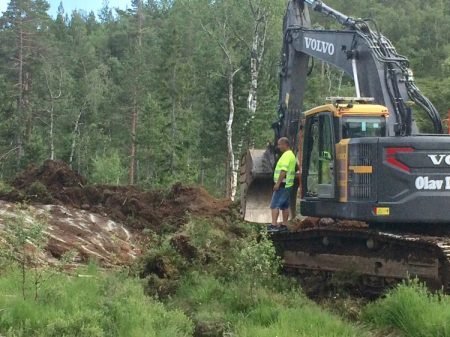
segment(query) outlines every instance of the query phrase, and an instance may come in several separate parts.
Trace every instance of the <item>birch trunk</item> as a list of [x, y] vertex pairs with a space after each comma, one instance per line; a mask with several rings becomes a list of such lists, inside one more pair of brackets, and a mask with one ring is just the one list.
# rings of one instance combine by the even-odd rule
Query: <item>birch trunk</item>
[[250, 54], [250, 76], [251, 78], [247, 103], [247, 107], [249, 111], [249, 124], [253, 120], [256, 112], [257, 106], [257, 95], [258, 83], [260, 68], [262, 62], [265, 49], [266, 31], [266, 24], [265, 18], [260, 18], [255, 21], [254, 32], [253, 36], [251, 49]]
[[51, 103], [50, 112], [50, 128], [49, 132], [50, 144], [50, 159], [53, 160], [55, 159], [54, 137], [54, 104], [52, 99]]
[[250, 49], [250, 82], [247, 100], [248, 117], [244, 123], [243, 128], [242, 136], [238, 146], [238, 153], [241, 153], [244, 143], [244, 138], [248, 131], [251, 124], [255, 117], [257, 108], [257, 95], [259, 75], [262, 62], [265, 50], [265, 46], [267, 30], [268, 16], [262, 7], [255, 7], [252, 0], [249, 0], [249, 5], [253, 15], [254, 23], [252, 41]]
[[228, 96], [229, 116], [226, 125], [227, 141], [228, 163], [229, 177], [229, 181], [227, 191], [228, 196], [233, 202], [236, 196], [237, 186], [238, 168], [239, 162], [235, 158], [233, 147], [233, 132], [232, 128], [234, 117], [235, 112], [234, 99], [234, 76], [241, 69], [233, 70], [230, 63], [230, 68], [228, 76]]
[[136, 159], [136, 137], [137, 121], [138, 117], [136, 97], [137, 93], [135, 91], [131, 117], [131, 139], [130, 156], [129, 179], [129, 184], [132, 185], [135, 183]]
[[76, 119], [74, 128], [72, 132], [72, 138], [71, 151], [69, 161], [69, 166], [72, 168], [73, 161], [75, 153], [77, 139], [79, 132], [79, 122], [80, 122], [83, 110], [84, 109], [81, 109]]
[[55, 156], [54, 135], [54, 102], [61, 97], [62, 93], [62, 70], [60, 70], [59, 87], [59, 91], [57, 95], [54, 95], [49, 80], [47, 72], [44, 69], [44, 73], [46, 81], [47, 89], [49, 93], [50, 99], [50, 107], [48, 111], [50, 114], [49, 139], [50, 137], [50, 158], [51, 160], [55, 160]]

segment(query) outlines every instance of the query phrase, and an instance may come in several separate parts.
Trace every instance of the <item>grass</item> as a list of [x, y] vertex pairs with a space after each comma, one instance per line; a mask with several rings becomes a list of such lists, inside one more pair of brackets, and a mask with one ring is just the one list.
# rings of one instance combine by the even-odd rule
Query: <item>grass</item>
[[383, 298], [366, 306], [362, 313], [362, 320], [376, 327], [383, 328], [393, 328], [409, 337], [450, 337], [450, 296], [439, 293], [430, 293], [424, 285], [415, 280], [403, 283], [392, 290]]
[[61, 274], [56, 275], [40, 289], [40, 297], [36, 301], [31, 297], [23, 299], [17, 286], [20, 275], [15, 270], [10, 270], [0, 278], [0, 334], [9, 337], [33, 336], [38, 337], [61, 337], [65, 336], [94, 337], [141, 337], [163, 337], [170, 336], [179, 337], [192, 336], [193, 326], [191, 320], [178, 310], [167, 310], [163, 304], [143, 295], [142, 287], [139, 281], [117, 274], [110, 274], [106, 275], [95, 271], [82, 271], [87, 277], [74, 277]]
[[203, 330], [210, 329], [203, 333], [209, 336], [220, 336], [228, 334], [227, 336], [252, 337], [276, 336], [281, 337], [303, 336], [338, 337], [369, 336], [370, 334], [361, 328], [342, 319], [338, 316], [320, 309], [318, 305], [307, 299], [298, 288], [286, 288], [283, 292], [259, 285], [252, 290], [248, 289], [252, 286], [239, 279], [233, 282], [218, 279], [210, 275], [194, 272], [187, 276], [182, 282], [176, 294], [167, 304], [173, 308], [182, 308]]

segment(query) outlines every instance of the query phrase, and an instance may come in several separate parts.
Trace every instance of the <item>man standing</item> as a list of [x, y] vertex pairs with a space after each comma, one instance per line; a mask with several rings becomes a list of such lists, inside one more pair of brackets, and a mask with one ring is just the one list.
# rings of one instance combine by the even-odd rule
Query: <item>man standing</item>
[[[289, 217], [289, 201], [291, 192], [295, 177], [296, 158], [290, 147], [289, 138], [283, 137], [279, 139], [277, 144], [278, 148], [282, 154], [278, 161], [273, 175], [274, 183], [272, 200], [270, 205], [272, 217], [272, 223], [268, 227], [268, 231], [283, 230], [287, 230], [287, 225]], [[280, 209], [282, 213], [283, 225], [279, 226], [277, 221], [279, 216]]]

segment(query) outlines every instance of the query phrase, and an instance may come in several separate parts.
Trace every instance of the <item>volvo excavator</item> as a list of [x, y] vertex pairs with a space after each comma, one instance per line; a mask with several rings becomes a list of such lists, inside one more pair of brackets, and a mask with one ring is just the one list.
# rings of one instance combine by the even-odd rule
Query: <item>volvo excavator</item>
[[[275, 134], [275, 143], [281, 137], [288, 137], [296, 152], [298, 163], [298, 180], [291, 197], [291, 215], [297, 209], [296, 202], [302, 216], [334, 220], [332, 225], [325, 225], [331, 221], [319, 221], [319, 225], [288, 232], [273, 233], [272, 237], [287, 270], [325, 273], [348, 272], [356, 273], [368, 286], [381, 287], [415, 275], [433, 287], [450, 291], [450, 166], [450, 135], [443, 135], [443, 126], [438, 111], [416, 86], [408, 60], [398, 53], [390, 41], [382, 35], [373, 21], [349, 17], [318, 0], [290, 0], [284, 17], [278, 119], [272, 126]], [[264, 150], [252, 149], [243, 157], [241, 171], [241, 200], [244, 220], [270, 224], [270, 204], [273, 168], [278, 156], [274, 145]], [[351, 77], [355, 87], [355, 97], [331, 97], [323, 105], [304, 112], [303, 103], [311, 60], [317, 60], [336, 67]], [[337, 21], [343, 28], [335, 30], [319, 29], [311, 27], [310, 8]], [[418, 110], [426, 113], [434, 130], [432, 134], [421, 133], [414, 120]]]

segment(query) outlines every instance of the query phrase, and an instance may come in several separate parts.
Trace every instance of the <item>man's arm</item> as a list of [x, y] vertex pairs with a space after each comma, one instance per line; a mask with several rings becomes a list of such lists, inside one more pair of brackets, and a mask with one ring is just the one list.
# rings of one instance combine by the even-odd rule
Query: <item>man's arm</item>
[[287, 172], [283, 170], [280, 173], [279, 177], [273, 189], [275, 191], [279, 190], [280, 187], [283, 180], [285, 179], [286, 175]]

